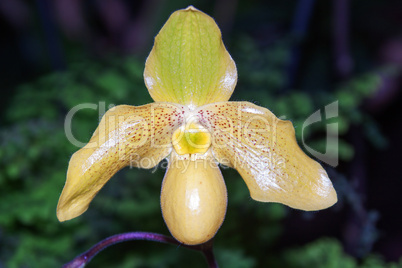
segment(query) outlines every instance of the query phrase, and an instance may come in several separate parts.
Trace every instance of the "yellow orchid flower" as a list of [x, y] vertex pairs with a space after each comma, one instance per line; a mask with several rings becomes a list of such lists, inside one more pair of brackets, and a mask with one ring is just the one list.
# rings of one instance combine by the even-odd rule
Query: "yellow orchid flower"
[[144, 74], [145, 83], [154, 102], [143, 106], [117, 106], [105, 114], [88, 144], [73, 155], [69, 164], [66, 182], [57, 207], [57, 217], [61, 222], [77, 217], [86, 211], [92, 199], [110, 178], [119, 170], [128, 165], [144, 168], [154, 168], [162, 159], [169, 158], [169, 165], [163, 181], [161, 193], [161, 205], [163, 217], [172, 235], [180, 242], [190, 245], [204, 243], [213, 237], [223, 222], [227, 206], [227, 190], [218, 163], [237, 169], [244, 180], [253, 199], [264, 202], [279, 202], [294, 208], [308, 211], [324, 209], [336, 203], [337, 195], [325, 171], [320, 164], [308, 157], [297, 144], [292, 122], [280, 120], [268, 110], [248, 102], [228, 102], [237, 81], [237, 70], [234, 62], [224, 46], [219, 28], [211, 17], [191, 6], [185, 9], [174, 12], [156, 37], [154, 46], [146, 62]]

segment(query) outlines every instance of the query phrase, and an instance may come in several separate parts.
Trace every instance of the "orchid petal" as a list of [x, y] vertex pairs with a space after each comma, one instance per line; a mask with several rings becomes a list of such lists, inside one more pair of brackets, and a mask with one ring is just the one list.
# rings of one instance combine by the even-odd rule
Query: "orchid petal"
[[237, 72], [235, 64], [222, 42], [221, 33], [214, 20], [204, 13], [191, 6], [185, 9], [174, 12], [156, 37], [154, 46], [146, 62], [144, 74], [145, 83], [152, 98], [156, 101], [163, 101], [198, 106], [210, 103], [229, 100], [237, 81]]
[[333, 205], [337, 200], [337, 195], [327, 174], [320, 164], [309, 157], [301, 150], [296, 141], [292, 122], [280, 120], [268, 110], [248, 102], [223, 102], [206, 105], [197, 110], [201, 122], [212, 134], [212, 147], [215, 156], [220, 163], [233, 167], [238, 171], [248, 186], [252, 198], [258, 201], [269, 202], [279, 202], [294, 208], [308, 211], [324, 209]]
[[98, 192], [115, 173], [124, 167], [129, 165], [142, 168], [151, 168], [156, 165], [172, 151], [171, 138], [173, 132], [183, 121], [182, 113], [183, 107], [179, 105], [166, 103], [154, 103], [138, 107], [123, 105], [115, 107], [107, 112], [103, 117], [99, 125], [88, 144], [73, 155], [69, 163], [66, 182], [57, 207], [57, 216], [60, 221], [64, 221], [77, 217], [86, 211], [91, 201]]
[[213, 237], [223, 222], [225, 216], [227, 204], [227, 194], [226, 187], [221, 172], [211, 154], [207, 153], [201, 156], [192, 155], [180, 156], [173, 152], [172, 153], [168, 169], [164, 177], [161, 194], [161, 206], [164, 219], [171, 233], [176, 239], [185, 244], [192, 245], [204, 243]]

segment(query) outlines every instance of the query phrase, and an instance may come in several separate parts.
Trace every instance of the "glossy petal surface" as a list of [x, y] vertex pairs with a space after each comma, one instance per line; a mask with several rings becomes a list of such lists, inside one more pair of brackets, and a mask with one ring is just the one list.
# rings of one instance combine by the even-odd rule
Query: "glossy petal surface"
[[164, 219], [172, 235], [182, 243], [192, 245], [204, 243], [212, 238], [218, 230], [224, 220], [227, 204], [227, 196], [226, 187], [220, 170], [210, 154], [208, 153], [204, 154], [202, 159], [188, 156], [179, 156], [172, 151], [169, 167], [164, 177], [161, 194], [161, 206]]
[[152, 168], [168, 155], [172, 149], [171, 138], [173, 131], [183, 122], [182, 113], [184, 108], [178, 105], [166, 103], [154, 103], [138, 107], [123, 105], [115, 107], [107, 112], [103, 117], [99, 125], [88, 144], [73, 155], [69, 163], [67, 174], [67, 180], [57, 206], [57, 216], [60, 221], [68, 220], [78, 216], [87, 210], [90, 202], [107, 181], [120, 169], [129, 165], [142, 168]]
[[214, 20], [204, 13], [192, 7], [174, 12], [156, 37], [154, 46], [147, 60], [144, 75], [145, 82], [150, 94], [155, 101], [163, 101], [198, 106], [209, 103], [229, 100], [237, 81], [237, 72], [235, 64], [222, 42], [221, 33]]
[[320, 164], [309, 157], [301, 150], [296, 141], [293, 125], [290, 121], [279, 120], [267, 109], [260, 107], [248, 102], [225, 102], [211, 104], [200, 107], [198, 111], [200, 122], [212, 132], [212, 147], [215, 156], [220, 163], [233, 167], [238, 171], [248, 186], [252, 198], [259, 201], [283, 203], [293, 208], [310, 211], [323, 209], [333, 205], [337, 200], [337, 195], [325, 171]]

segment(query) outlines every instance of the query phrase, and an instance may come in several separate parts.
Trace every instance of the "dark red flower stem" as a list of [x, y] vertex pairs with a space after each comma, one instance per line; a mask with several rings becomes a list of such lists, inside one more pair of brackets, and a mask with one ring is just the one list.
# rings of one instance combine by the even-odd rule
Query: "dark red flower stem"
[[202, 250], [203, 253], [205, 258], [206, 258], [208, 265], [211, 268], [218, 268], [218, 265], [214, 256], [214, 254], [212, 248], [212, 244], [210, 248], [209, 246], [209, 249]]
[[63, 266], [63, 268], [83, 268], [86, 264], [90, 262], [93, 257], [106, 248], [117, 243], [134, 240], [141, 240], [152, 241], [169, 244], [180, 245], [183, 247], [191, 249], [198, 251], [201, 251], [204, 255], [210, 268], [217, 268], [218, 266], [213, 254], [212, 247], [212, 240], [204, 244], [192, 246], [182, 244], [173, 238], [163, 235], [154, 233], [142, 232], [129, 232], [115, 235], [107, 238], [101, 241], [88, 250], [71, 261]]

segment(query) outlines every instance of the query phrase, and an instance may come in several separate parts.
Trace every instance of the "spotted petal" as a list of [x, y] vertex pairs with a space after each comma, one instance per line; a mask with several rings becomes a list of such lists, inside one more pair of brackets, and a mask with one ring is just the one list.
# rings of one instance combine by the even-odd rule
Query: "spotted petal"
[[237, 81], [237, 72], [235, 64], [222, 42], [221, 33], [214, 20], [204, 13], [191, 6], [185, 9], [174, 12], [156, 37], [153, 49], [147, 59], [144, 74], [145, 83], [152, 98], [156, 101], [163, 101], [198, 106], [210, 103], [229, 100]]
[[66, 182], [57, 207], [57, 216], [60, 221], [64, 221], [77, 217], [86, 211], [90, 203], [96, 194], [115, 173], [122, 168], [129, 165], [142, 168], [152, 168], [172, 151], [171, 140], [172, 132], [183, 122], [182, 113], [184, 108], [180, 105], [165, 103], [153, 103], [138, 107], [123, 105], [115, 107], [107, 112], [103, 117], [99, 125], [88, 144], [73, 155], [69, 163]]
[[337, 200], [337, 195], [325, 171], [320, 164], [309, 157], [301, 150], [296, 141], [292, 122], [280, 120], [267, 109], [260, 107], [248, 102], [221, 102], [200, 107], [197, 112], [201, 123], [211, 131], [213, 151], [217, 160], [221, 163], [235, 168], [246, 182], [252, 198], [259, 201], [283, 203], [293, 208], [310, 211], [323, 209], [333, 205]]

